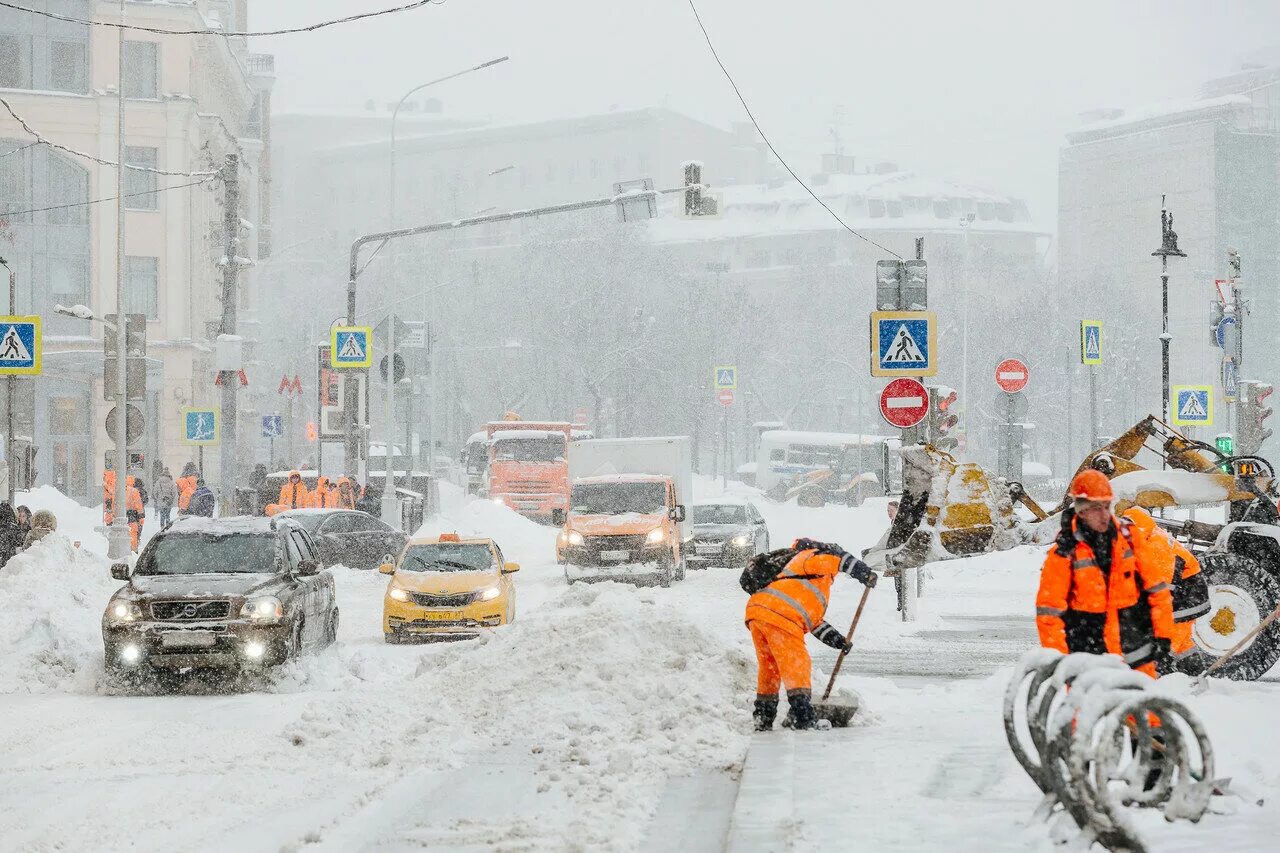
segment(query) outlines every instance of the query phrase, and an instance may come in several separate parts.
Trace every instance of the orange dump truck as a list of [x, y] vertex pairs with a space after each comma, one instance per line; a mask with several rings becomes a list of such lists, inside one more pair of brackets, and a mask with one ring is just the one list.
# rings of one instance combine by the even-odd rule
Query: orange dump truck
[[486, 424], [485, 431], [488, 437], [488, 494], [491, 499], [508, 507], [531, 519], [550, 522], [553, 511], [567, 509], [569, 492], [568, 447], [572, 426], [567, 422], [501, 421]]

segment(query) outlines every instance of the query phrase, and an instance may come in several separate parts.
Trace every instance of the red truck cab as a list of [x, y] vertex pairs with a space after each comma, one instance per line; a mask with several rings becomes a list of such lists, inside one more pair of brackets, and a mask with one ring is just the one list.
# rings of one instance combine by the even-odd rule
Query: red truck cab
[[566, 422], [500, 421], [486, 424], [485, 431], [488, 437], [488, 494], [491, 499], [535, 520], [549, 522], [554, 510], [567, 508], [569, 495], [568, 448], [572, 425]]

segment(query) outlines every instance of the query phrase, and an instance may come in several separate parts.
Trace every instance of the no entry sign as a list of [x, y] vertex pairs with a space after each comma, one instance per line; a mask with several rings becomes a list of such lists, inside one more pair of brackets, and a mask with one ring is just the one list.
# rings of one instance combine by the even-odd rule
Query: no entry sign
[[727, 406], [732, 405], [735, 399], [735, 393], [733, 389], [724, 388], [717, 392], [717, 401], [723, 406]]
[[1029, 380], [1029, 370], [1023, 362], [1017, 359], [1006, 359], [997, 366], [995, 373], [995, 379], [1000, 389], [1007, 393], [1018, 393], [1025, 388]]
[[898, 378], [889, 383], [880, 396], [880, 409], [884, 420], [892, 426], [904, 429], [912, 427], [920, 423], [928, 415], [929, 401], [928, 392], [924, 385], [914, 378]]

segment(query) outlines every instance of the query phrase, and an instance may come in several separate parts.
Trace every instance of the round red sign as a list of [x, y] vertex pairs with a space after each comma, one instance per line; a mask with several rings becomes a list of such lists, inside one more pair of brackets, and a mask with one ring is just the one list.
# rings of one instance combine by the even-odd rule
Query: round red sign
[[735, 392], [731, 389], [721, 389], [717, 394], [717, 400], [721, 405], [726, 406], [732, 405], [735, 399]]
[[889, 383], [880, 396], [880, 409], [884, 420], [892, 426], [904, 429], [917, 425], [927, 416], [929, 407], [929, 395], [924, 385], [914, 378], [898, 378]]
[[1017, 359], [1006, 359], [997, 366], [995, 373], [995, 378], [1000, 389], [1008, 393], [1016, 393], [1022, 391], [1029, 382], [1029, 370], [1023, 362]]

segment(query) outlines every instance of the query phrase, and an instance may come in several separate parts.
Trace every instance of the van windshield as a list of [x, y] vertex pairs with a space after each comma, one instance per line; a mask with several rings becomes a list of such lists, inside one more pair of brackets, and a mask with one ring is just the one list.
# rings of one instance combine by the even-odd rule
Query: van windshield
[[573, 486], [570, 501], [573, 514], [589, 514], [616, 515], [629, 513], [650, 514], [661, 514], [666, 512], [666, 488], [664, 483], [659, 482], [613, 483], [581, 484]]
[[564, 462], [566, 441], [562, 437], [551, 439], [547, 438], [527, 439], [503, 439], [493, 442], [493, 459], [501, 461], [534, 462]]

